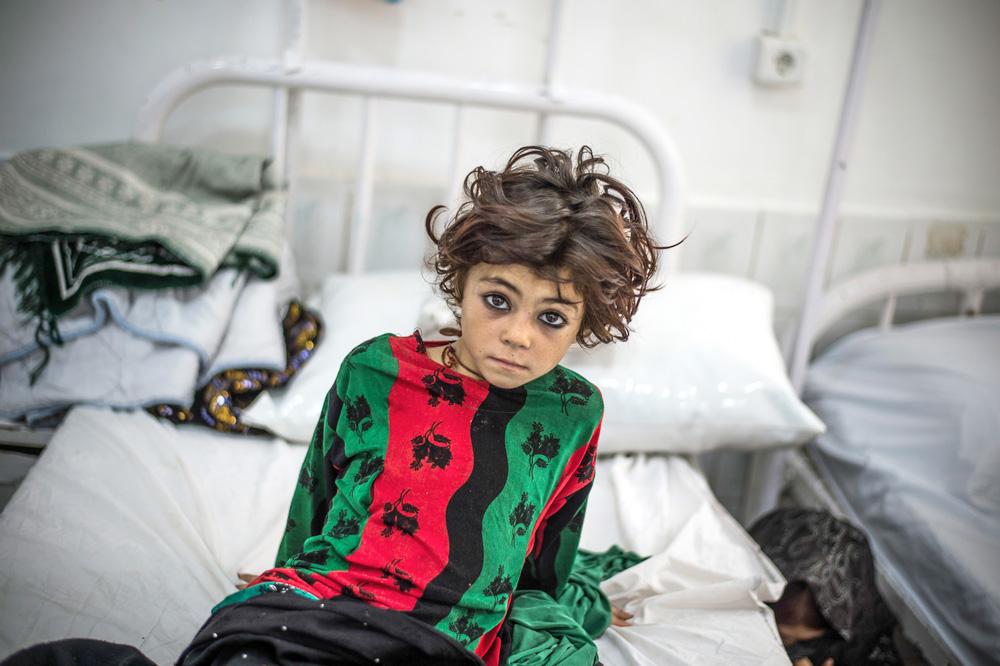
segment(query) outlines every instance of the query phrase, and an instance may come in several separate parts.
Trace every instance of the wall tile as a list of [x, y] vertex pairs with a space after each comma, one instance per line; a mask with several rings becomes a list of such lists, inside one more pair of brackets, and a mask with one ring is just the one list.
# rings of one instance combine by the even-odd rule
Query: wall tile
[[691, 209], [686, 212], [686, 224], [691, 233], [682, 245], [681, 265], [683, 271], [708, 271], [747, 276], [751, 263], [751, 252], [753, 251], [757, 216], [753, 211], [743, 210]]
[[978, 224], [977, 249], [976, 247], [977, 256], [988, 257], [1000, 257], [1000, 220], [992, 222], [986, 222]]
[[877, 219], [872, 217], [853, 216], [841, 218], [834, 239], [833, 256], [827, 276], [827, 284], [836, 283], [852, 275], [880, 266], [898, 264], [902, 260], [906, 243], [906, 238], [911, 226], [910, 221]]
[[763, 218], [763, 227], [758, 251], [750, 277], [768, 286], [774, 293], [776, 307], [800, 307], [805, 288], [815, 231], [812, 216], [777, 213], [764, 213]]

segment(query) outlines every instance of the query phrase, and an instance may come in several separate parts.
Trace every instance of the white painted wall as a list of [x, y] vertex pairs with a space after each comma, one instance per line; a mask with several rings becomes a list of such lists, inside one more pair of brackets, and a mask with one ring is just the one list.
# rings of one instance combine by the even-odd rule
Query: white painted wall
[[[191, 60], [207, 58], [222, 52], [271, 56], [280, 49], [280, 4], [274, 0], [179, 1], [123, 0], [5, 0], [0, 3], [0, 117], [0, 153], [5, 154], [34, 147], [120, 140], [128, 137], [143, 98], [168, 71]], [[256, 109], [238, 99], [212, 107], [198, 103], [199, 112], [225, 120], [218, 124], [218, 132], [256, 131], [269, 117], [268, 108]]]
[[[766, 90], [750, 82], [755, 37], [771, 20], [776, 0], [704, 0], [700, 2], [564, 0], [555, 78], [558, 85], [593, 89], [629, 97], [650, 108], [673, 134], [687, 165], [688, 221], [695, 231], [685, 247], [685, 266], [740, 273], [760, 279], [776, 290], [781, 322], [790, 322], [799, 301], [797, 275], [803, 275], [861, 2], [798, 0], [791, 26], [807, 48], [806, 78], [801, 88]], [[833, 273], [840, 276], [874, 264], [917, 258], [944, 245], [927, 242], [932, 229], [963, 254], [1000, 254], [1000, 190], [995, 179], [1000, 167], [1000, 4], [994, 0], [884, 0], [846, 194], [844, 223]], [[0, 14], [0, 154], [40, 146], [115, 140], [127, 137], [144, 96], [166, 72], [189, 61], [220, 54], [279, 55], [285, 14], [279, 0], [4, 0]], [[307, 57], [434, 71], [494, 81], [541, 82], [550, 5], [543, 0], [311, 0]], [[379, 107], [375, 266], [416, 260], [423, 211], [446, 192], [451, 112], [442, 106], [384, 103]], [[357, 99], [307, 97], [304, 104], [300, 172], [307, 177], [301, 190], [299, 244], [307, 278], [342, 262], [338, 247], [357, 147], [360, 118]], [[205, 92], [185, 103], [167, 125], [166, 140], [240, 150], [265, 151], [270, 107], [267, 92], [232, 89]], [[536, 119], [522, 114], [473, 111], [464, 120], [462, 163], [497, 165], [515, 147], [533, 139]], [[612, 157], [615, 169], [651, 201], [655, 201], [649, 163], [629, 137], [589, 122], [554, 122], [552, 142], [566, 146], [586, 142]]]
[[[787, 201], [812, 207], [818, 199], [860, 3], [799, 0], [793, 25], [809, 54], [805, 85], [792, 90], [766, 90], [750, 83], [754, 36], [767, 24], [773, 1], [713, 0], [698, 3], [628, 0], [611, 5], [600, 0], [564, 0], [556, 73], [557, 83], [626, 95], [651, 108], [674, 134], [686, 159], [692, 200]], [[128, 134], [144, 94], [171, 68], [220, 53], [279, 54], [283, 14], [278, 0], [89, 0], [6, 0], [0, 6], [1, 149], [6, 152], [43, 145], [118, 139]], [[1000, 190], [993, 181], [1000, 159], [1000, 39], [1000, 4], [992, 0], [887, 0], [880, 20], [848, 202], [869, 205], [995, 211], [1000, 209]], [[401, 0], [312, 0], [307, 44], [309, 56], [436, 71], [491, 80], [541, 81], [549, 4], [541, 0]], [[192, 104], [175, 120], [172, 137], [201, 124], [197, 138], [227, 145], [226, 136], [255, 129], [268, 109], [250, 109], [237, 97], [227, 104]], [[407, 173], [418, 155], [436, 167], [445, 162], [434, 131], [447, 127], [446, 119], [429, 128], [405, 127], [408, 147], [384, 147], [381, 162], [388, 173]], [[652, 181], [623, 137], [596, 134], [594, 144], [614, 154], [642, 190]], [[470, 162], [501, 158], [510, 146], [498, 145], [490, 154], [470, 156]], [[512, 121], [489, 129], [511, 135], [527, 122]], [[318, 150], [306, 153], [318, 166], [337, 163]], [[350, 136], [350, 125], [328, 118]], [[319, 147], [335, 138], [316, 136]], [[555, 138], [579, 134], [565, 128]]]

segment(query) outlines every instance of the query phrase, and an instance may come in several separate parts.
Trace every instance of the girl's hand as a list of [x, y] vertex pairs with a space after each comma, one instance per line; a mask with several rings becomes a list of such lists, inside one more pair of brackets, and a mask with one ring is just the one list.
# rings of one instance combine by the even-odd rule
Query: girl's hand
[[615, 606], [612, 606], [612, 625], [617, 626], [631, 626], [631, 619], [633, 618], [633, 614], [627, 612]]
[[236, 588], [240, 590], [245, 589], [250, 582], [257, 578], [259, 574], [253, 574], [241, 572], [238, 574], [238, 578], [244, 582], [236, 584]]

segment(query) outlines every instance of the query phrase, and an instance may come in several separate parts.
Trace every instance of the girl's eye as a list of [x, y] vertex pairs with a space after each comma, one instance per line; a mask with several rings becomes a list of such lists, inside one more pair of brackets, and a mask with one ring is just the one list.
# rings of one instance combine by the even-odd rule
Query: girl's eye
[[506, 298], [499, 294], [492, 293], [486, 295], [484, 299], [487, 305], [491, 308], [497, 310], [509, 310], [509, 305]]
[[566, 318], [562, 315], [556, 312], [546, 312], [539, 316], [541, 321], [547, 325], [556, 328], [561, 328], [567, 324]]

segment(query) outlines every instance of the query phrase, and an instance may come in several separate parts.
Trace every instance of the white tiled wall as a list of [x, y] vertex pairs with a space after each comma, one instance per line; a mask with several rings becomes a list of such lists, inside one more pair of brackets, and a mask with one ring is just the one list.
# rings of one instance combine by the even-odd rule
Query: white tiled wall
[[[775, 330], [783, 346], [789, 343], [802, 301], [814, 237], [815, 215], [747, 210], [701, 208], [688, 211], [687, 218], [691, 232], [683, 259], [684, 270], [708, 270], [747, 276], [768, 286], [775, 296]], [[951, 257], [1000, 257], [1000, 219], [941, 220], [927, 215], [887, 212], [846, 213], [839, 222], [827, 278], [828, 284], [878, 266]], [[897, 305], [897, 322], [957, 312], [958, 298], [955, 294], [934, 294], [900, 299]], [[877, 322], [881, 306], [874, 305], [859, 310], [842, 322], [828, 339]], [[993, 295], [986, 299], [987, 311], [998, 311], [1000, 299]]]
[[687, 225], [690, 229], [689, 235], [680, 248], [684, 270], [710, 271], [749, 275], [752, 269], [752, 262], [759, 225], [759, 217], [754, 211], [715, 209], [690, 210], [687, 215]]

